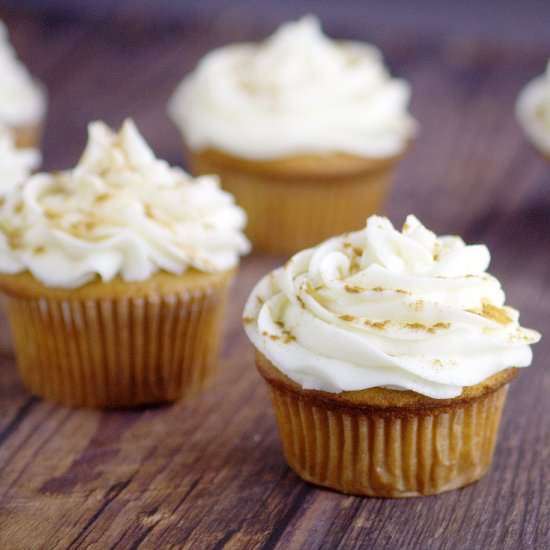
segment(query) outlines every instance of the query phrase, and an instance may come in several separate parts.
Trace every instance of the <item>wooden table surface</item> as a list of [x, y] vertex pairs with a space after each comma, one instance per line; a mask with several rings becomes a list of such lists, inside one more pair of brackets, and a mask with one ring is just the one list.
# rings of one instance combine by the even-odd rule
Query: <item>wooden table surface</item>
[[[118, 548], [227, 548], [550, 549], [550, 371], [545, 363], [550, 349], [550, 335], [535, 347], [535, 362], [513, 383], [491, 472], [476, 485], [440, 496], [406, 500], [361, 499], [315, 488], [302, 482], [284, 463], [267, 393], [253, 366], [253, 353], [240, 327], [240, 312], [247, 293], [258, 277], [278, 264], [281, 258], [254, 256], [245, 259], [232, 296], [218, 377], [212, 387], [188, 403], [122, 412], [100, 412], [59, 408], [29, 395], [18, 378], [14, 359], [8, 351], [0, 357], [0, 549]], [[411, 211], [437, 232], [458, 233], [471, 242], [487, 242], [493, 253], [492, 272], [502, 280], [510, 303], [521, 310], [524, 325], [546, 331], [550, 322], [550, 168], [526, 143], [512, 113], [520, 86], [543, 70], [547, 52], [542, 48], [392, 32], [388, 29], [338, 28], [326, 23], [333, 34], [368, 39], [382, 46], [394, 72], [411, 80], [414, 91], [413, 110], [423, 129], [400, 168], [386, 211], [397, 224]], [[177, 133], [165, 116], [165, 103], [178, 80], [209, 48], [234, 40], [258, 38], [270, 30], [256, 24], [251, 14], [236, 15], [229, 6], [207, 21], [192, 21], [185, 25], [110, 18], [83, 21], [2, 13], [22, 58], [48, 87], [50, 107], [44, 141], [45, 167], [52, 170], [74, 164], [84, 143], [86, 122], [99, 118], [115, 124], [132, 115], [159, 155], [174, 163], [182, 163]]]

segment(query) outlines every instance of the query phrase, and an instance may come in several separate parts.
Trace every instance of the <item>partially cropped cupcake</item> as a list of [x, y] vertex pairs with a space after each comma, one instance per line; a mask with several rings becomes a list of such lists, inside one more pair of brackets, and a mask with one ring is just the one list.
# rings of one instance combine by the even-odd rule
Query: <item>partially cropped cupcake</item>
[[0, 211], [0, 288], [7, 300], [9, 318], [15, 342], [16, 358], [23, 380], [33, 393], [64, 405], [114, 407], [178, 400], [203, 388], [215, 370], [227, 290], [237, 267], [240, 254], [247, 252], [250, 245], [242, 233], [246, 217], [230, 195], [220, 190], [216, 177], [194, 178], [156, 158], [131, 121], [127, 121], [117, 134], [101, 123], [90, 124], [88, 145], [76, 167], [70, 171], [36, 175], [4, 196]]
[[[34, 170], [37, 169], [40, 162], [40, 153], [34, 149], [20, 149], [16, 148], [13, 134], [6, 130], [0, 130], [0, 213], [6, 199], [15, 191], [17, 187], [21, 186]], [[12, 349], [8, 332], [4, 330], [6, 326], [6, 322], [3, 308], [0, 308], [0, 352]], [[2, 222], [0, 218], [0, 225]]]
[[17, 146], [23, 148], [36, 147], [39, 143], [46, 110], [46, 96], [43, 86], [32, 77], [26, 68], [19, 60], [9, 41], [8, 30], [0, 20], [0, 127], [7, 128], [15, 134]]
[[290, 466], [305, 480], [352, 494], [388, 497], [404, 497], [435, 494], [471, 483], [482, 477], [490, 465], [509, 382], [533, 360], [530, 345], [540, 340], [537, 332], [519, 327], [517, 311], [505, 305], [505, 297], [498, 280], [486, 272], [491, 257], [485, 245], [467, 245], [458, 237], [438, 237], [410, 215], [400, 233], [387, 219], [371, 216], [364, 230], [339, 236], [293, 256], [286, 265], [263, 278], [254, 289], [244, 310], [245, 330], [257, 349], [257, 367], [271, 388], [273, 402], [285, 455]]
[[169, 113], [181, 131], [194, 173], [219, 173], [223, 185], [247, 211], [249, 219], [247, 231], [256, 249], [277, 253], [290, 253], [338, 233], [356, 228], [370, 214], [378, 211], [386, 194], [392, 170], [414, 136], [416, 125], [408, 111], [410, 88], [404, 80], [391, 78], [377, 49], [364, 43], [332, 40], [324, 35], [316, 18], [309, 15], [298, 21], [284, 24], [270, 38], [259, 44], [235, 44], [211, 51], [179, 86], [169, 103]]
[[536, 78], [527, 84], [521, 92], [516, 105], [516, 112], [518, 120], [530, 141], [537, 150], [550, 161], [550, 60], [547, 67], [546, 73]]

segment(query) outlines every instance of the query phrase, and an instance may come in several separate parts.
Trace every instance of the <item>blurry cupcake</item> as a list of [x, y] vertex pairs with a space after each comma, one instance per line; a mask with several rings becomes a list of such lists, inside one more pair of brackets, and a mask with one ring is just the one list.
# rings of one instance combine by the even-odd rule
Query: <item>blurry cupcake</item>
[[22, 148], [37, 147], [39, 143], [46, 110], [46, 96], [43, 86], [33, 79], [25, 67], [18, 59], [9, 41], [8, 32], [4, 24], [0, 20], [0, 127], [8, 128], [14, 132], [17, 146]]
[[404, 497], [434, 494], [466, 485], [480, 478], [490, 466], [508, 383], [517, 375], [517, 368], [528, 366], [533, 358], [530, 346], [541, 338], [537, 332], [519, 327], [517, 311], [505, 305], [505, 297], [498, 280], [486, 272], [491, 257], [485, 245], [467, 245], [458, 237], [438, 237], [410, 215], [400, 233], [385, 218], [371, 216], [364, 230], [339, 236], [293, 256], [286, 265], [263, 278], [254, 289], [244, 310], [245, 330], [257, 349], [257, 367], [271, 388], [273, 402], [285, 455], [290, 466], [305, 480], [348, 493], [387, 497]]
[[378, 211], [387, 190], [392, 169], [407, 147], [415, 132], [415, 124], [408, 111], [410, 89], [407, 83], [389, 75], [379, 50], [365, 43], [331, 40], [324, 35], [316, 18], [309, 15], [298, 21], [284, 24], [270, 38], [259, 44], [234, 44], [213, 51], [201, 61], [195, 71], [183, 80], [170, 101], [169, 113], [181, 130], [193, 171], [197, 173], [218, 173], [223, 186], [234, 194], [237, 201], [248, 212], [247, 232], [256, 248], [277, 253], [289, 253], [314, 244], [331, 235], [358, 227], [370, 213]]
[[127, 121], [116, 135], [100, 122], [90, 124], [88, 145], [76, 167], [70, 171], [32, 176], [25, 184], [5, 196], [0, 213], [0, 290], [6, 296], [18, 367], [31, 392], [64, 405], [109, 407], [178, 400], [200, 390], [212, 375], [216, 362], [228, 285], [234, 276], [240, 255], [248, 251], [249, 244], [241, 232], [245, 224], [245, 213], [235, 205], [231, 196], [220, 190], [215, 177], [193, 178], [155, 157], [131, 121]]
[[[40, 153], [34, 149], [16, 149], [12, 133], [6, 130], [0, 131], [0, 212], [2, 211], [3, 205], [6, 200], [30, 175], [38, 166], [40, 162]], [[0, 307], [0, 352], [11, 349], [10, 339], [8, 333], [5, 329], [7, 325], [4, 313], [4, 309]], [[2, 218], [0, 218], [0, 227], [2, 227]]]
[[530, 141], [538, 151], [550, 161], [550, 61], [547, 67], [546, 74], [539, 76], [525, 86], [519, 95], [516, 107], [516, 112], [518, 120]]

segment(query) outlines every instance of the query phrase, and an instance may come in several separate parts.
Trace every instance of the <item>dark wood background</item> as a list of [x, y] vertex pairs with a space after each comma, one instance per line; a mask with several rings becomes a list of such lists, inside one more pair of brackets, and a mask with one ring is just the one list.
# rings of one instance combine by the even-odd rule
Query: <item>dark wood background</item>
[[[120, 548], [247, 548], [550, 549], [550, 371], [545, 363], [550, 346], [548, 337], [535, 348], [535, 362], [512, 386], [492, 470], [476, 485], [436, 497], [398, 501], [350, 497], [305, 485], [287, 467], [282, 456], [266, 390], [253, 367], [253, 353], [238, 322], [245, 297], [258, 277], [281, 262], [280, 258], [253, 256], [246, 259], [233, 291], [219, 376], [210, 390], [186, 404], [122, 412], [73, 411], [51, 405], [29, 395], [18, 378], [13, 356], [7, 352], [0, 357], [0, 549]], [[353, 18], [325, 20], [331, 34], [366, 39], [383, 47], [392, 70], [413, 82], [413, 110], [423, 129], [400, 168], [386, 211], [397, 224], [411, 211], [438, 232], [460, 233], [470, 242], [487, 242], [493, 253], [492, 271], [503, 281], [510, 303], [521, 309], [524, 325], [546, 332], [550, 321], [550, 167], [526, 143], [513, 115], [515, 97], [523, 84], [543, 70], [550, 49], [526, 34], [526, 40], [485, 39], [470, 33], [442, 33], [365, 24], [366, 16], [353, 25]], [[100, 118], [115, 125], [132, 115], [159, 155], [174, 163], [182, 163], [178, 135], [165, 116], [165, 103], [180, 77], [210, 48], [230, 41], [260, 38], [277, 24], [225, 2], [215, 14], [182, 18], [124, 17], [113, 8], [89, 18], [0, 8], [21, 57], [49, 89], [50, 105], [44, 140], [45, 168], [66, 168], [76, 161], [84, 143], [87, 121]]]

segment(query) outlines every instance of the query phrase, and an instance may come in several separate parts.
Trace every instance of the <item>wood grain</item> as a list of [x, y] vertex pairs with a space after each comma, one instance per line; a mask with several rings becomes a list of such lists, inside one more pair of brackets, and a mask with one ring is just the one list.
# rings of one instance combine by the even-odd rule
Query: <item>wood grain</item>
[[[285, 466], [265, 388], [253, 367], [253, 353], [238, 322], [245, 297], [257, 278], [280, 263], [281, 258], [254, 255], [245, 260], [232, 295], [219, 375], [211, 389], [187, 404], [119, 412], [70, 411], [29, 396], [19, 380], [12, 355], [0, 355], [0, 549], [118, 548], [253, 548], [550, 549], [550, 374], [545, 363], [550, 344], [546, 338], [535, 348], [535, 362], [512, 386], [492, 471], [476, 485], [436, 497], [399, 501], [348, 497], [304, 484]], [[365, 29], [362, 20], [340, 32], [380, 44], [394, 72], [411, 80], [414, 92], [413, 111], [423, 126], [417, 142], [401, 165], [386, 211], [397, 223], [412, 211], [436, 231], [462, 234], [467, 240], [486, 242], [493, 251], [492, 271], [503, 281], [510, 303], [521, 309], [523, 324], [545, 331], [550, 323], [550, 169], [527, 145], [513, 117], [513, 104], [521, 85], [544, 69], [546, 50], [533, 46], [520, 49], [503, 44], [390, 32], [390, 28]], [[231, 41], [261, 36], [267, 29], [248, 11], [237, 12], [232, 2], [220, 2], [218, 13], [209, 20], [190, 20], [184, 24], [120, 20], [114, 7], [92, 21], [1, 13], [24, 60], [49, 89], [50, 109], [44, 140], [45, 165], [49, 170], [74, 164], [84, 144], [86, 122], [97, 117], [114, 124], [132, 115], [159, 155], [177, 164], [182, 162], [178, 135], [165, 116], [165, 102], [178, 81], [209, 48]]]

